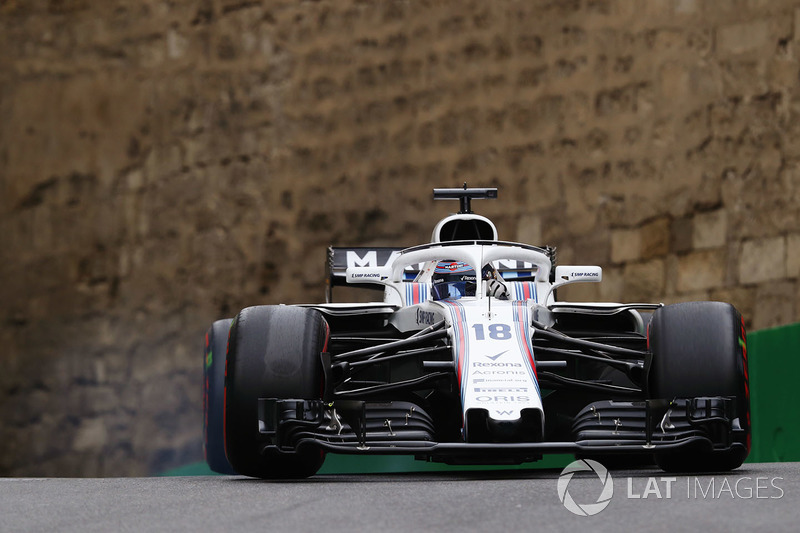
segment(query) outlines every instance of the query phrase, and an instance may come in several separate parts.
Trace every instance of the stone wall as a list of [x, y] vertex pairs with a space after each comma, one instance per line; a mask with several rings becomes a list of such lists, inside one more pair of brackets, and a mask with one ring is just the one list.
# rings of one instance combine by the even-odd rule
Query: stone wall
[[432, 186], [499, 186], [500, 201], [475, 203], [476, 210], [496, 220], [502, 238], [559, 246], [560, 261], [604, 265], [605, 283], [566, 290], [561, 296], [624, 301], [718, 299], [735, 303], [755, 329], [797, 321], [800, 266], [800, 64], [800, 2], [793, 0], [712, 0], [366, 1], [174, 0], [170, 1], [0, 0], [0, 411], [0, 475], [129, 475], [149, 473], [201, 458], [201, 336], [210, 322], [254, 303], [322, 301], [326, 244], [415, 244], [428, 238], [433, 224], [456, 205], [430, 200]]

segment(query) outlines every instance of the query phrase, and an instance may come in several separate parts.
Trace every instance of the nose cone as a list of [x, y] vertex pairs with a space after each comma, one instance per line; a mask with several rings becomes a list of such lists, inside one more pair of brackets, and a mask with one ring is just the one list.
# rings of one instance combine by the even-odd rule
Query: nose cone
[[543, 440], [543, 418], [540, 410], [533, 408], [526, 408], [521, 411], [519, 418], [512, 420], [497, 420], [490, 417], [488, 409], [469, 409], [467, 413], [466, 434], [468, 442], [539, 442]]

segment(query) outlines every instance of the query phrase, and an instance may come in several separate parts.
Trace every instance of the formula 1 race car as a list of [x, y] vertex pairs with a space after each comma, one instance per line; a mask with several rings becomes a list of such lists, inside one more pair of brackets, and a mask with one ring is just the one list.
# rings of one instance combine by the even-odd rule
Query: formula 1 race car
[[[556, 266], [555, 248], [500, 241], [492, 221], [471, 211], [471, 199], [497, 198], [497, 189], [461, 189], [434, 189], [434, 199], [459, 199], [461, 210], [436, 224], [431, 243], [409, 248], [329, 248], [328, 303], [311, 305], [269, 305], [244, 308], [235, 318], [215, 322], [205, 337], [204, 443], [207, 462], [214, 471], [266, 478], [307, 477], [318, 471], [327, 454], [410, 454], [421, 460], [460, 464], [517, 464], [536, 460], [546, 453], [572, 453], [578, 456], [627, 461], [647, 456], [666, 471], [726, 471], [740, 466], [751, 448], [745, 324], [734, 306], [718, 302], [695, 302], [670, 305], [558, 302], [557, 288], [575, 282], [601, 282], [603, 270], [596, 266]], [[380, 290], [383, 298], [373, 303], [333, 303], [333, 288], [344, 285]]]

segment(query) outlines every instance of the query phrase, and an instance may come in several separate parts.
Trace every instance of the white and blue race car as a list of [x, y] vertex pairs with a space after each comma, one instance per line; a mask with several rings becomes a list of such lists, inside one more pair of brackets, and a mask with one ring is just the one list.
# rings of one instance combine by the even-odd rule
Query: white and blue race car
[[[459, 199], [461, 210], [437, 223], [430, 243], [410, 248], [329, 248], [328, 303], [309, 305], [269, 305], [244, 308], [235, 318], [215, 322], [207, 334], [204, 361], [204, 443], [207, 462], [214, 471], [266, 478], [304, 477], [315, 474], [328, 454], [408, 454], [422, 460], [461, 464], [511, 464], [534, 461], [549, 453], [567, 453], [635, 464], [648, 457], [666, 471], [725, 471], [741, 466], [751, 446], [745, 322], [733, 306], [718, 302], [693, 302], [670, 305], [563, 302], [557, 300], [557, 288], [575, 282], [601, 282], [603, 270], [596, 266], [555, 266], [555, 249], [501, 241], [492, 221], [471, 211], [471, 199], [496, 198], [498, 190], [466, 188], [434, 190], [434, 199]], [[344, 285], [378, 290], [383, 297], [375, 303], [333, 303], [333, 287]]]

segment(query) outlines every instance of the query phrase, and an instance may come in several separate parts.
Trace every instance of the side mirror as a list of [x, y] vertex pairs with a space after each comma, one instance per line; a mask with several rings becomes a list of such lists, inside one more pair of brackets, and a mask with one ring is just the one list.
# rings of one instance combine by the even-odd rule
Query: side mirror
[[544, 301], [546, 306], [553, 292], [553, 291], [559, 287], [569, 284], [579, 282], [602, 282], [602, 268], [598, 266], [557, 266], [555, 270], [555, 280], [550, 289]]
[[347, 283], [360, 283], [383, 284], [390, 278], [392, 271], [391, 267], [349, 267], [346, 269], [345, 278]]
[[557, 266], [555, 272], [555, 281], [553, 285], [554, 288], [571, 283], [578, 282], [602, 282], [602, 268], [598, 266]]

